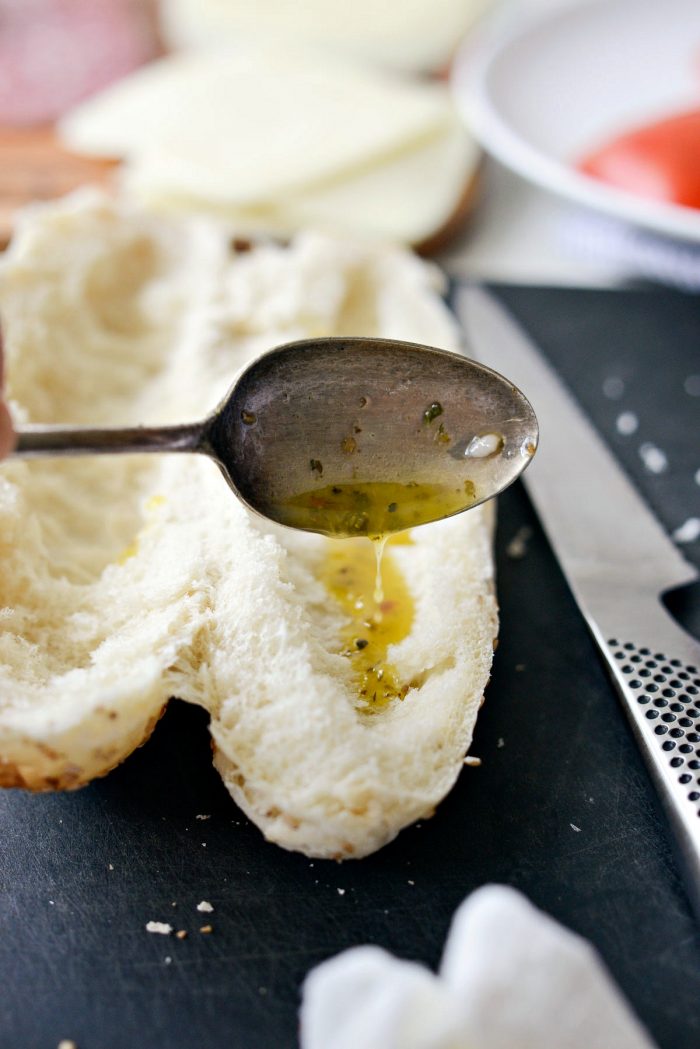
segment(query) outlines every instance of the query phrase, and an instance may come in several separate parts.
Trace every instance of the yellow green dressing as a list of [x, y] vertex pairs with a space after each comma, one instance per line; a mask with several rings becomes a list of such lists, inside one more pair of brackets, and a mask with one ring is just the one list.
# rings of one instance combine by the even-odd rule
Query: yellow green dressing
[[[321, 572], [322, 582], [348, 618], [341, 638], [342, 652], [352, 663], [361, 707], [369, 712], [385, 708], [392, 700], [405, 698], [409, 685], [400, 681], [396, 668], [386, 660], [389, 647], [405, 638], [411, 630], [414, 608], [408, 587], [390, 552], [384, 552], [385, 544], [412, 542], [405, 530], [465, 510], [477, 501], [476, 488], [470, 479], [457, 485], [381, 482], [352, 482], [313, 489], [291, 497], [275, 507], [275, 519], [291, 526], [321, 533], [336, 540], [329, 544]], [[366, 537], [373, 542], [357, 542], [356, 537]]]
[[[381, 590], [377, 590], [376, 582], [377, 562], [374, 543], [343, 539], [328, 544], [321, 572], [321, 579], [329, 593], [337, 601], [347, 618], [341, 637], [341, 651], [351, 662], [361, 707], [369, 712], [381, 709], [395, 699], [403, 699], [409, 688], [400, 681], [394, 666], [387, 661], [388, 648], [408, 635], [412, 626], [414, 610], [413, 601], [403, 576], [390, 551], [386, 550], [381, 562]], [[402, 535], [389, 540], [389, 544], [410, 541], [410, 537]]]
[[353, 537], [364, 536], [374, 539], [446, 517], [472, 506], [477, 500], [475, 485], [470, 479], [454, 485], [438, 484], [379, 482], [356, 482], [339, 484], [310, 490], [291, 497], [275, 506], [275, 518], [285, 524], [331, 536]]

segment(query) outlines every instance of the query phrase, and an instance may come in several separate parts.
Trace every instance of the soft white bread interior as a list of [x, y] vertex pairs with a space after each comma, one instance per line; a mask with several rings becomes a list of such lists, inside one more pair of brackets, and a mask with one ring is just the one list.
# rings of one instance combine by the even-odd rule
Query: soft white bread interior
[[[114, 766], [147, 736], [170, 696], [200, 704], [209, 711], [218, 767], [233, 797], [270, 840], [315, 856], [361, 857], [392, 839], [405, 824], [429, 814], [458, 777], [489, 674], [496, 626], [488, 509], [481, 508], [413, 532], [413, 542], [392, 551], [416, 605], [410, 633], [388, 653], [409, 692], [372, 716], [361, 712], [349, 662], [340, 652], [344, 613], [323, 586], [319, 570], [332, 539], [272, 526], [251, 514], [234, 497], [214, 463], [197, 456], [165, 455], [4, 463], [0, 468], [0, 783], [40, 789], [80, 786]], [[5, 339], [8, 391], [17, 421], [109, 424], [186, 421], [202, 417], [219, 401], [239, 367], [270, 346], [308, 335], [370, 334], [456, 347], [456, 330], [436, 291], [436, 272], [402, 251], [304, 235], [287, 248], [269, 245], [236, 255], [217, 226], [132, 212], [89, 193], [26, 213], [0, 274], [0, 313]]]
[[138, 71], [80, 106], [61, 122], [60, 135], [69, 149], [86, 154], [124, 158], [123, 188], [137, 199], [161, 210], [213, 213], [240, 234], [263, 232], [283, 237], [310, 226], [339, 234], [391, 240], [417, 245], [452, 226], [472, 197], [479, 160], [478, 147], [456, 112], [446, 84], [414, 81], [313, 49], [240, 41], [229, 49], [171, 55]]

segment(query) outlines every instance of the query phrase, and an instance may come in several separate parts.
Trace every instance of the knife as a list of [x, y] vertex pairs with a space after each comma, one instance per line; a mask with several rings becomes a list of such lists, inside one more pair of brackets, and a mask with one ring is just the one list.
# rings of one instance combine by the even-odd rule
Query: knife
[[508, 376], [531, 400], [540, 425], [540, 443], [536, 457], [522, 479], [579, 607], [610, 672], [677, 837], [693, 903], [700, 911], [700, 644], [677, 624], [661, 603], [661, 593], [696, 580], [699, 573], [681, 555], [567, 389], [505, 308], [481, 287], [461, 287], [455, 296], [455, 309], [467, 335], [467, 353]]

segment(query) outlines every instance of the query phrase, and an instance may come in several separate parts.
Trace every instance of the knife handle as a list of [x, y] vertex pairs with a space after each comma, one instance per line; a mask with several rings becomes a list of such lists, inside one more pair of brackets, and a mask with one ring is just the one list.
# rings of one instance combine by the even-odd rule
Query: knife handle
[[622, 629], [615, 635], [604, 637], [594, 628], [594, 635], [610, 670], [655, 783], [672, 822], [689, 879], [688, 890], [700, 914], [700, 645], [680, 628], [658, 603], [652, 631], [644, 630], [645, 639], [632, 638]]

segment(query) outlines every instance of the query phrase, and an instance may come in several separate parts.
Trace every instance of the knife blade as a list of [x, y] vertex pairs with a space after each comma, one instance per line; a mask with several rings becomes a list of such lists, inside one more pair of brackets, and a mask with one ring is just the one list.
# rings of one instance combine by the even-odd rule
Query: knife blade
[[469, 286], [458, 289], [454, 305], [467, 337], [467, 353], [508, 376], [530, 399], [540, 424], [540, 443], [536, 457], [522, 479], [573, 594], [609, 670], [676, 835], [688, 877], [689, 894], [700, 911], [700, 644], [677, 624], [661, 603], [661, 593], [696, 580], [698, 571], [683, 558], [578, 404], [529, 338], [503, 306], [483, 288]]

